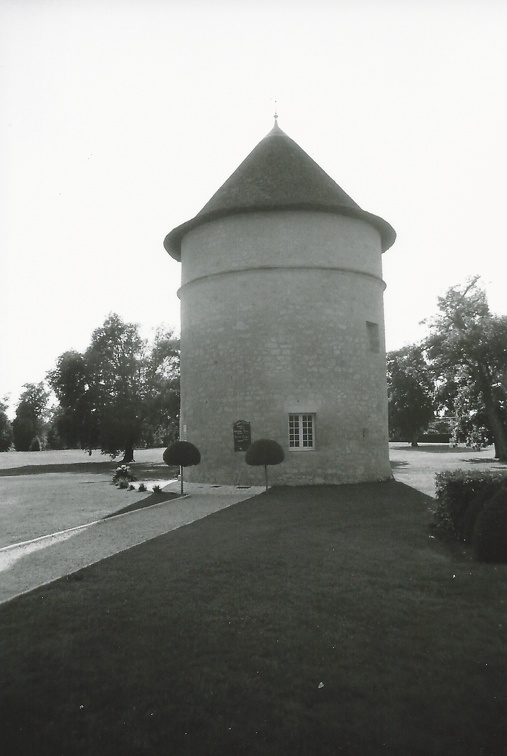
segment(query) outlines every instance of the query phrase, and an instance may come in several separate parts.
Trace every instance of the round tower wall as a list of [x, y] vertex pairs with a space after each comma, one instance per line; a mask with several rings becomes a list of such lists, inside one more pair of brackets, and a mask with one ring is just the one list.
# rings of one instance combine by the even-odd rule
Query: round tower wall
[[217, 219], [200, 226], [187, 233], [182, 243], [182, 285], [201, 277], [230, 271], [275, 266], [308, 266], [332, 268], [340, 267], [381, 277], [382, 273], [380, 248], [381, 240], [378, 230], [361, 220], [332, 213], [288, 210], [240, 214]]
[[[245, 485], [263, 482], [262, 471], [245, 465], [244, 452], [234, 451], [233, 424], [239, 420], [250, 422], [252, 440], [264, 437], [277, 440], [285, 451], [285, 462], [270, 469], [270, 482], [288, 484], [356, 482], [389, 478], [386, 387], [380, 240], [378, 232], [362, 221], [319, 213], [262, 213], [262, 219], [249, 214], [215, 221], [187, 234], [182, 251], [181, 413], [182, 436], [198, 445], [203, 462], [185, 473], [190, 480]], [[314, 448], [289, 448], [289, 415], [312, 417]]]

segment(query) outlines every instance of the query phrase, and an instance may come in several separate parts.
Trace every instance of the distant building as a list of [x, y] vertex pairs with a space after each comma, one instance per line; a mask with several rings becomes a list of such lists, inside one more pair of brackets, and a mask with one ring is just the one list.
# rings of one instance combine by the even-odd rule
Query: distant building
[[169, 232], [163, 245], [172, 257], [182, 262], [181, 309], [181, 437], [194, 443], [201, 451], [202, 464], [188, 470], [188, 479], [221, 484], [259, 483], [259, 470], [246, 466], [243, 453], [250, 439], [269, 438], [278, 441], [285, 451], [285, 462], [269, 471], [271, 483], [293, 484], [348, 483], [389, 478], [386, 375], [381, 254], [395, 242], [395, 231], [386, 221], [361, 209], [302, 149], [279, 128], [276, 120], [273, 128], [194, 218]]

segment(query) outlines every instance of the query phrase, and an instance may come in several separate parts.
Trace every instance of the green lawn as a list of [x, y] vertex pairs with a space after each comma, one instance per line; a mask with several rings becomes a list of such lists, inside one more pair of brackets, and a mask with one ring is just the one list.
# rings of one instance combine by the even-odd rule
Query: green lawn
[[[120, 490], [112, 484], [112, 477], [119, 463], [95, 451], [91, 457], [80, 450], [0, 453], [0, 547], [33, 539], [66, 529], [83, 525], [107, 516], [134, 503], [142, 504], [152, 493]], [[163, 449], [136, 450], [136, 463], [131, 466], [139, 481], [160, 481], [162, 486], [177, 475], [177, 468], [169, 468], [162, 460]]]
[[405, 756], [497, 756], [507, 753], [507, 565], [478, 565], [459, 552], [452, 554], [428, 535], [428, 497], [399, 482], [337, 487], [280, 488], [224, 510], [0, 606], [2, 650], [1, 720], [6, 754], [88, 754], [98, 756], [125, 754], [213, 755], [244, 754], [295, 756], [399, 754]]

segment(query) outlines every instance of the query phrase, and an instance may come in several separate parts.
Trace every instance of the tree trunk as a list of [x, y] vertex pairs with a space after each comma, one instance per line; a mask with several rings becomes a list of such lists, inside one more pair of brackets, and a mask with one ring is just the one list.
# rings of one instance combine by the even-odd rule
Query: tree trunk
[[180, 488], [181, 494], [182, 496], [184, 492], [183, 483], [183, 470], [184, 470], [183, 466], [180, 466]]
[[134, 458], [134, 451], [133, 446], [129, 441], [125, 446], [124, 456], [121, 463], [124, 464], [130, 464], [130, 463], [135, 461]]
[[491, 384], [488, 378], [488, 373], [486, 368], [479, 366], [479, 383], [483, 397], [486, 411], [491, 427], [493, 433], [495, 449], [495, 455], [501, 462], [507, 462], [507, 429], [504, 425], [500, 410], [493, 396], [491, 388]]
[[264, 466], [265, 472], [265, 481], [266, 493], [268, 490], [268, 478], [267, 465]]

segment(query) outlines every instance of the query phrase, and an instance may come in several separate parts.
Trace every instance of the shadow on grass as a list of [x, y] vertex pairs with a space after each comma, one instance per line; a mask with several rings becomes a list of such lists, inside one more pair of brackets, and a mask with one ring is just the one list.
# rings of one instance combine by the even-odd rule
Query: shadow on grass
[[468, 450], [462, 447], [451, 447], [445, 444], [419, 444], [418, 446], [414, 447], [409, 444], [399, 444], [401, 445], [391, 446], [391, 448], [396, 450], [416, 453], [420, 452], [425, 453], [448, 454], [458, 454]]
[[503, 462], [496, 458], [472, 458], [465, 460], [471, 464], [490, 464], [488, 465], [494, 464], [497, 469], [506, 469], [507, 463]]
[[118, 510], [104, 517], [103, 519], [108, 519], [123, 514], [139, 510], [158, 504], [182, 497], [179, 494], [171, 492], [155, 492], [146, 498], [147, 499], [140, 500]]
[[[52, 473], [97, 474], [112, 474], [121, 463], [112, 461], [96, 462], [90, 462], [63, 464], [33, 465], [4, 469], [0, 470], [0, 477], [6, 476], [42, 475]], [[175, 477], [178, 473], [178, 468], [174, 467], [169, 467], [163, 463], [158, 464], [150, 463], [132, 463], [130, 466], [135, 475], [139, 478], [168, 477]]]

